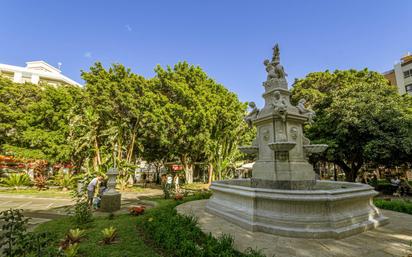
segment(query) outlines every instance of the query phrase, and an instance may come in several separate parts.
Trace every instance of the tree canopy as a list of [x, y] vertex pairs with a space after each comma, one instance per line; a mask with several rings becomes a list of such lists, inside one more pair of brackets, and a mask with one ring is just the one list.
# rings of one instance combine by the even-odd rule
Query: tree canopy
[[296, 80], [292, 92], [292, 100], [296, 102], [301, 98], [305, 98], [309, 107], [316, 112], [315, 122], [311, 125], [307, 126], [306, 131], [307, 136], [314, 141], [328, 144], [329, 148], [322, 157], [340, 166], [345, 173], [347, 181], [354, 181], [360, 168], [366, 164], [400, 165], [411, 161], [412, 153], [412, 117], [410, 96], [400, 96], [396, 91], [381, 74], [366, 69], [360, 71], [352, 70], [329, 72], [317, 72], [308, 74], [304, 79]]
[[219, 177], [240, 155], [237, 146], [249, 136], [242, 118], [246, 111], [246, 104], [239, 101], [236, 95], [209, 77], [200, 67], [181, 62], [171, 67], [155, 67], [155, 77], [147, 79], [134, 73], [120, 64], [115, 64], [106, 69], [101, 63], [96, 63], [87, 71], [82, 71], [82, 77], [85, 82], [84, 88], [69, 86], [54, 87], [48, 85], [16, 84], [5, 78], [0, 78], [0, 133], [1, 150], [21, 157], [46, 159], [51, 162], [73, 162], [79, 167], [85, 166], [104, 171], [116, 161], [117, 166], [125, 170], [133, 167], [137, 160], [142, 159], [153, 162], [179, 161], [184, 165], [188, 182], [193, 181], [193, 163], [200, 162], [215, 168]]

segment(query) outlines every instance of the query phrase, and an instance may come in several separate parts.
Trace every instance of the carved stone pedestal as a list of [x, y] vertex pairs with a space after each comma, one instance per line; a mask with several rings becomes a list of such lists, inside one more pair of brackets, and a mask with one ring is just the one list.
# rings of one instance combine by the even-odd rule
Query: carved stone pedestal
[[115, 190], [116, 182], [116, 178], [118, 173], [116, 168], [112, 168], [107, 172], [108, 180], [108, 191], [103, 194], [101, 201], [101, 210], [105, 212], [111, 212], [119, 210], [121, 205], [121, 194]]
[[121, 194], [117, 192], [111, 194], [107, 193], [102, 196], [101, 203], [101, 211], [106, 212], [113, 212], [119, 210], [121, 206]]

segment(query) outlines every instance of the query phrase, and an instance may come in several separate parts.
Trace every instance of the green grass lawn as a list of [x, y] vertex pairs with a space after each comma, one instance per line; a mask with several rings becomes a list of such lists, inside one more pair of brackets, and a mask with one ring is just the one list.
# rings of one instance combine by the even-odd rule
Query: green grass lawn
[[0, 194], [13, 194], [20, 195], [18, 194], [25, 195], [31, 195], [41, 197], [55, 197], [70, 198], [70, 191], [63, 191], [60, 189], [56, 189], [38, 190], [34, 188], [30, 188], [26, 189], [14, 189], [0, 190]]
[[[139, 256], [146, 257], [159, 256], [153, 249], [146, 245], [138, 235], [136, 225], [138, 217], [127, 215], [120, 215], [111, 220], [105, 217], [95, 218], [93, 222], [88, 224], [86, 228], [86, 236], [79, 245], [79, 256], [86, 257], [141, 257]], [[64, 238], [69, 229], [76, 228], [76, 225], [72, 222], [71, 218], [64, 218], [45, 223], [38, 226], [35, 230], [37, 232], [49, 232], [56, 236], [56, 245], [59, 240]], [[114, 244], [108, 245], [101, 244], [102, 236], [101, 230], [110, 226], [112, 226], [116, 228], [118, 232], [118, 239]]]
[[[35, 188], [31, 188], [19, 189], [10, 188], [5, 190], [0, 190], [0, 194], [30, 195], [33, 196], [39, 197], [43, 197], [48, 198], [46, 197], [65, 198], [71, 198], [70, 191], [64, 191], [60, 189], [55, 188], [44, 190], [39, 190]], [[150, 188], [143, 188], [139, 186], [132, 186], [134, 187], [129, 187], [122, 191], [120, 192], [135, 193], [142, 193], [148, 190], [150, 190]]]
[[412, 201], [408, 200], [400, 199], [374, 199], [374, 203], [376, 207], [383, 209], [395, 211], [410, 214], [412, 215]]
[[206, 182], [206, 184], [204, 183], [194, 183], [190, 184], [185, 184], [180, 187], [186, 190], [197, 191], [208, 190], [209, 186]]
[[[136, 257], [143, 256], [148, 257], [157, 256], [192, 257], [215, 256], [238, 257], [265, 257], [259, 251], [250, 249], [245, 253], [238, 252], [233, 247], [233, 239], [227, 236], [223, 236], [218, 238], [214, 238], [209, 234], [204, 234], [197, 225], [197, 220], [191, 217], [178, 215], [174, 207], [184, 202], [193, 200], [206, 199], [210, 197], [210, 193], [204, 193], [186, 197], [184, 200], [178, 201], [171, 199], [152, 198], [149, 200], [157, 202], [156, 207], [146, 210], [144, 214], [139, 216], [132, 216], [128, 214], [124, 214], [116, 216], [111, 219], [108, 217], [99, 217], [81, 228], [85, 230], [85, 236], [79, 244], [78, 257]], [[63, 239], [69, 230], [77, 228], [72, 218], [68, 217], [41, 224], [35, 229], [35, 232], [47, 232], [53, 235], [55, 247]], [[101, 243], [102, 239], [102, 229], [112, 226], [118, 230], [118, 236], [116, 242], [110, 245], [105, 245]]]

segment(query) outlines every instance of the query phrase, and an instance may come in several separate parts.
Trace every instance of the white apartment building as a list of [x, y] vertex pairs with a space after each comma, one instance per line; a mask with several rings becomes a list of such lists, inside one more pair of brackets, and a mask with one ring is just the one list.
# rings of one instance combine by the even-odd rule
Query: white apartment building
[[13, 82], [20, 83], [30, 82], [36, 84], [40, 83], [45, 83], [57, 86], [61, 85], [66, 84], [81, 86], [80, 84], [73, 80], [63, 75], [60, 70], [47, 63], [43, 61], [32, 61], [30, 62], [26, 62], [26, 67], [15, 66], [6, 64], [0, 64], [0, 76], [5, 76], [12, 80]]
[[390, 82], [392, 85], [397, 86], [399, 94], [404, 95], [402, 94], [408, 93], [412, 95], [412, 56], [409, 52], [408, 54], [403, 57], [402, 57], [400, 62], [394, 65], [394, 69], [391, 70], [384, 73], [383, 74]]

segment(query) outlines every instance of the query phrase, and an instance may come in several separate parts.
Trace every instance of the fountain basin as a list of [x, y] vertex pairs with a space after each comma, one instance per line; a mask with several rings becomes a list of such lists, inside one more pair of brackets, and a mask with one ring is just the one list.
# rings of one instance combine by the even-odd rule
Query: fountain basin
[[212, 183], [213, 195], [208, 202], [206, 210], [211, 213], [226, 219], [250, 231], [260, 231], [284, 236], [310, 238], [333, 238], [338, 239], [362, 232], [388, 223], [388, 221], [373, 204], [372, 199], [377, 193], [368, 185], [355, 183], [324, 181], [318, 181], [312, 190], [291, 190], [279, 189], [274, 181], [254, 179], [236, 179], [225, 181], [217, 181]]
[[328, 145], [324, 144], [317, 144], [315, 145], [303, 145], [303, 149], [306, 153], [310, 154], [315, 153], [321, 153], [325, 151], [328, 147]]
[[240, 149], [239, 150], [244, 153], [247, 154], [257, 154], [259, 150], [260, 149], [256, 146], [242, 146], [238, 148]]
[[286, 152], [290, 151], [294, 146], [295, 148], [296, 142], [271, 142], [273, 143], [269, 143], [268, 145], [273, 151], [278, 152]]

